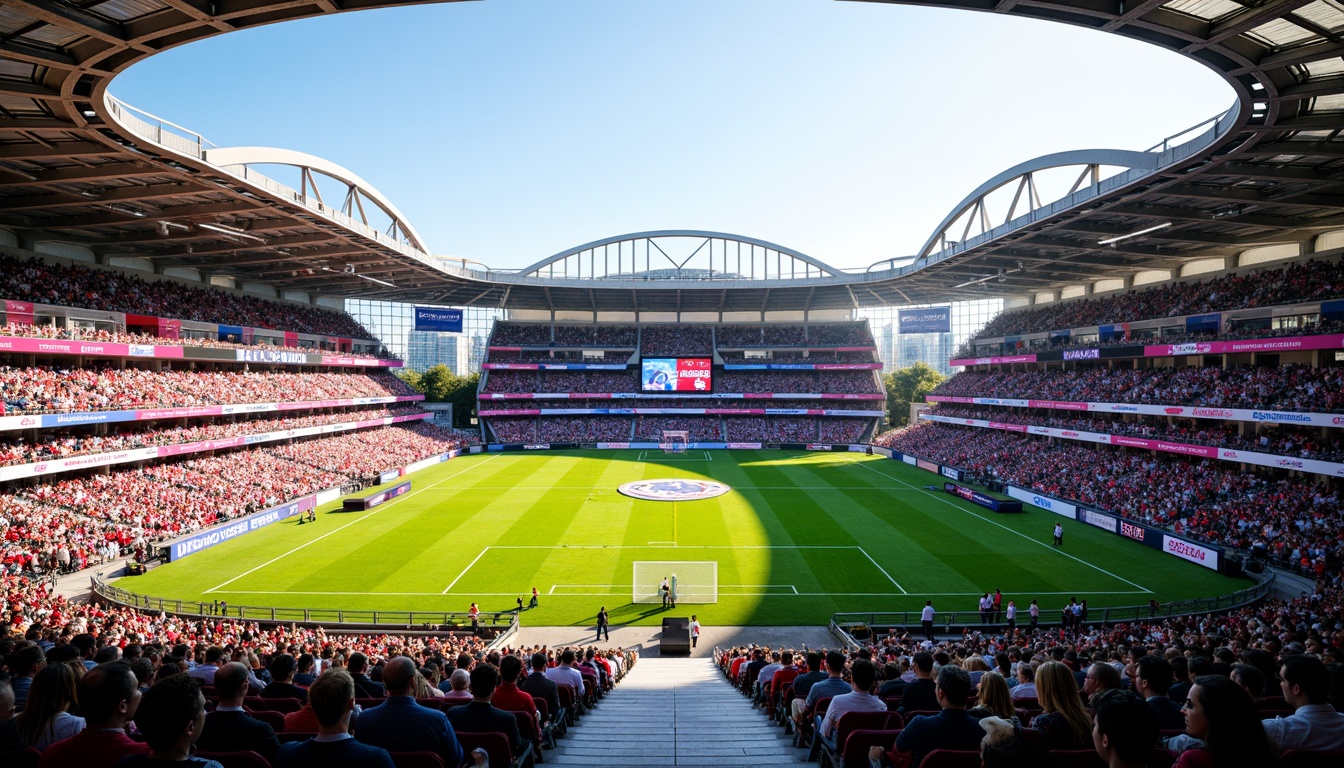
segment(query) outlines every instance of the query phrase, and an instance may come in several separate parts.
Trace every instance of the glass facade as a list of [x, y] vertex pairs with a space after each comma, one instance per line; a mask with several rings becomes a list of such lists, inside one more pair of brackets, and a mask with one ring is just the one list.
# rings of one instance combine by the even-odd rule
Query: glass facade
[[493, 322], [503, 316], [502, 310], [479, 308], [463, 308], [463, 330], [462, 334], [414, 332], [414, 304], [356, 299], [346, 299], [346, 311], [376, 335], [383, 345], [406, 362], [406, 368], [423, 371], [441, 362], [459, 375], [468, 375], [479, 370], [484, 357]]
[[884, 373], [919, 362], [923, 362], [948, 377], [957, 371], [947, 364], [957, 349], [1003, 309], [1003, 299], [985, 299], [972, 301], [952, 302], [951, 333], [909, 334], [898, 334], [897, 310], [936, 306], [931, 304], [921, 304], [893, 307], [858, 309], [857, 318], [868, 320], [878, 347], [879, 356], [884, 365]]

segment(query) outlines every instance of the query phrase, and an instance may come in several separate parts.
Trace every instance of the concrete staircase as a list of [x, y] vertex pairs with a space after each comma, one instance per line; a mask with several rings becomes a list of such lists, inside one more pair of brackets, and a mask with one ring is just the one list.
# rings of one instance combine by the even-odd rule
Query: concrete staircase
[[801, 752], [793, 749], [789, 738], [728, 684], [711, 658], [642, 658], [616, 687], [552, 750], [545, 752], [545, 765], [657, 768], [677, 766], [797, 766]]

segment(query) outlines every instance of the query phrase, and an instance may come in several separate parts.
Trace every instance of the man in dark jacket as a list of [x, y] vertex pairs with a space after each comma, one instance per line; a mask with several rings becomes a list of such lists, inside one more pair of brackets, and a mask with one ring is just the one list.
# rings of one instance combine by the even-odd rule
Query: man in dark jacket
[[515, 757], [521, 754], [524, 744], [517, 726], [517, 721], [512, 713], [498, 709], [491, 704], [491, 698], [501, 679], [495, 667], [487, 663], [478, 663], [470, 674], [470, 688], [473, 698], [470, 703], [449, 709], [446, 714], [455, 731], [466, 733], [486, 733], [497, 732], [505, 735], [510, 745], [511, 754]]
[[219, 668], [215, 675], [215, 686], [219, 701], [217, 708], [206, 715], [204, 726], [197, 744], [198, 749], [205, 752], [254, 751], [270, 761], [281, 747], [278, 738], [271, 725], [256, 719], [244, 711], [242, 704], [248, 691], [248, 667], [238, 662], [231, 662]]

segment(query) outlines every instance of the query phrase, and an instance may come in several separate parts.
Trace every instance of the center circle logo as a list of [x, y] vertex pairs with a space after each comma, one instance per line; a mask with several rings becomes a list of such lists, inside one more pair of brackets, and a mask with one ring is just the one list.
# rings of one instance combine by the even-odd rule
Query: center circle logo
[[618, 491], [624, 495], [641, 499], [657, 501], [686, 501], [713, 498], [724, 494], [731, 490], [729, 486], [722, 483], [711, 481], [676, 479], [655, 479], [631, 482], [619, 486]]

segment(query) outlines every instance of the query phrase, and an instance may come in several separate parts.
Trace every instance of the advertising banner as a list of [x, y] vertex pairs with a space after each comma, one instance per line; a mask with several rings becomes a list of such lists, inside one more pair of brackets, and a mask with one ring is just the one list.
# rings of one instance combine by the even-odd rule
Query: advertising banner
[[681, 392], [708, 392], [712, 390], [712, 360], [708, 358], [644, 358], [641, 362], [641, 391], [646, 392], [674, 391]]
[[935, 463], [920, 459], [918, 459], [914, 462], [917, 467], [936, 474], [939, 473], [940, 465]]
[[6, 322], [18, 325], [32, 325], [34, 318], [34, 307], [31, 302], [4, 300], [4, 311]]
[[237, 537], [315, 508], [317, 497], [310, 495], [193, 535], [172, 543], [169, 548], [169, 560], [174, 561]]
[[1077, 507], [1072, 504], [1036, 493], [1028, 489], [1019, 488], [1014, 486], [1008, 486], [1006, 494], [1021, 501], [1070, 519], [1077, 519]]
[[308, 363], [308, 355], [302, 352], [289, 351], [284, 349], [270, 348], [241, 348], [234, 350], [236, 360], [247, 362], [293, 364], [303, 365]]
[[947, 466], [941, 466], [941, 473], [942, 475], [955, 481], [961, 481], [961, 471], [955, 468]]
[[370, 509], [392, 500], [409, 492], [412, 486], [412, 481], [405, 481], [383, 491], [361, 498], [347, 498], [343, 503], [343, 509], [347, 511], [358, 511]]
[[902, 309], [898, 311], [899, 334], [947, 333], [951, 332], [951, 306], [938, 306], [918, 309]]
[[414, 331], [461, 333], [463, 328], [463, 312], [459, 309], [447, 309], [416, 306], [414, 310]]
[[1213, 570], [1218, 570], [1220, 551], [1216, 549], [1200, 545], [1164, 534], [1162, 538], [1162, 549], [1167, 553]]

